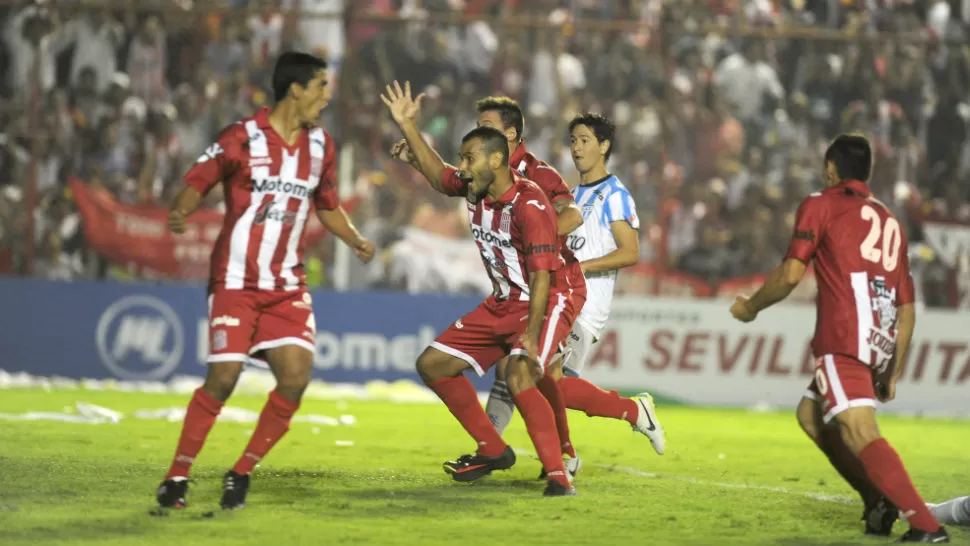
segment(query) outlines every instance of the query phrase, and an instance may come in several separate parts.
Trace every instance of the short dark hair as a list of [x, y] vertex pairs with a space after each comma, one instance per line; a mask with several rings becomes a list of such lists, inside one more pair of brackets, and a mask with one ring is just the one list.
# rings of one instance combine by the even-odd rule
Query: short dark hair
[[471, 140], [476, 139], [482, 140], [485, 146], [486, 153], [490, 155], [493, 153], [501, 153], [503, 158], [503, 162], [507, 165], [509, 161], [509, 153], [508, 142], [504, 134], [497, 129], [490, 127], [478, 127], [468, 132], [462, 139], [461, 143], [464, 144]]
[[284, 52], [277, 58], [272, 77], [272, 88], [275, 102], [279, 102], [285, 98], [293, 84], [298, 84], [305, 87], [322, 70], [327, 68], [327, 62], [321, 58], [304, 52]]
[[476, 102], [476, 111], [480, 114], [489, 111], [494, 111], [498, 112], [504, 126], [507, 127], [511, 126], [516, 130], [519, 141], [523, 138], [524, 126], [524, 115], [520, 104], [515, 100], [511, 98], [503, 96], [490, 96], [481, 99]]
[[872, 167], [872, 151], [870, 143], [866, 137], [860, 134], [840, 134], [832, 142], [826, 150], [824, 158], [826, 165], [831, 161], [834, 165], [840, 179], [851, 179], [866, 182], [870, 178]]
[[588, 127], [593, 133], [599, 142], [610, 141], [610, 146], [605, 155], [605, 161], [609, 159], [616, 145], [615, 137], [616, 131], [615, 124], [608, 118], [602, 114], [586, 112], [575, 117], [569, 122], [569, 133], [571, 134], [576, 126], [581, 125]]

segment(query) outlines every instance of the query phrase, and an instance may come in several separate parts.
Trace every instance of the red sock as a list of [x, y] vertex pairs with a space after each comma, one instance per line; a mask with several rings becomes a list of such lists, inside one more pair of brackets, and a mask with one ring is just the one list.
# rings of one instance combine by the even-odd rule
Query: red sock
[[879, 439], [869, 444], [860, 452], [859, 457], [870, 478], [893, 504], [895, 504], [913, 528], [927, 532], [935, 532], [940, 528], [940, 524], [931, 513], [915, 488], [897, 453], [885, 439]]
[[495, 457], [501, 455], [507, 446], [493, 425], [479, 402], [477, 393], [469, 379], [463, 375], [441, 378], [433, 381], [427, 385], [435, 392], [478, 445], [477, 453], [484, 456]]
[[169, 471], [165, 479], [178, 478], [188, 478], [190, 469], [195, 458], [202, 448], [206, 438], [222, 408], [224, 403], [214, 398], [200, 387], [194, 393], [188, 405], [175, 455]]
[[879, 489], [870, 479], [860, 459], [853, 454], [846, 444], [839, 429], [834, 427], [823, 427], [819, 432], [818, 446], [828, 458], [833, 466], [847, 483], [859, 493], [867, 508], [874, 506], [883, 495]]
[[289, 430], [290, 420], [299, 407], [299, 402], [290, 402], [275, 390], [270, 393], [269, 398], [260, 415], [257, 425], [243, 454], [234, 466], [232, 470], [238, 474], [243, 475], [251, 473], [255, 466], [285, 434]]
[[616, 391], [606, 391], [581, 378], [575, 377], [564, 377], [559, 381], [559, 386], [565, 398], [566, 406], [570, 409], [583, 410], [589, 417], [607, 417], [620, 420], [625, 420], [635, 427], [638, 416], [638, 412], [636, 404], [633, 400], [621, 397]]
[[564, 463], [562, 459], [559, 438], [556, 429], [555, 417], [551, 407], [546, 399], [537, 388], [531, 387], [513, 396], [514, 400], [526, 425], [526, 427], [549, 479], [554, 479], [569, 487], [570, 485], [565, 473]]
[[538, 381], [536, 386], [548, 401], [553, 411], [554, 415], [562, 453], [572, 458], [576, 458], [576, 453], [571, 441], [565, 403], [565, 398], [560, 389], [557, 382], [546, 374]]

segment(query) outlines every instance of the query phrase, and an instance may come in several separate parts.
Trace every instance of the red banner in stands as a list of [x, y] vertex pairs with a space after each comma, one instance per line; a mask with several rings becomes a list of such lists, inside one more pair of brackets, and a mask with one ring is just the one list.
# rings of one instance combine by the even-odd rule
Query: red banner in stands
[[[189, 218], [186, 232], [181, 235], [172, 234], [167, 227], [168, 209], [154, 205], [142, 206], [121, 204], [109, 191], [92, 187], [77, 179], [71, 179], [71, 189], [79, 210], [87, 243], [106, 259], [118, 265], [134, 265], [140, 270], [147, 270], [158, 276], [171, 278], [203, 280], [209, 277], [209, 263], [214, 243], [222, 227], [224, 215], [216, 210], [199, 210]], [[325, 235], [326, 229], [317, 221], [309, 221], [306, 230], [307, 243], [312, 244]]]

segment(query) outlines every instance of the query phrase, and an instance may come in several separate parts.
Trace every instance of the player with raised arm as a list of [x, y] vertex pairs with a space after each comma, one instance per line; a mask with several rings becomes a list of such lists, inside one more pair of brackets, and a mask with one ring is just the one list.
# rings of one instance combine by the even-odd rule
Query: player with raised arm
[[[565, 261], [565, 271], [573, 290], [573, 300], [577, 310], [583, 308], [586, 296], [585, 283], [580, 265], [565, 245], [566, 236], [583, 223], [583, 218], [562, 176], [551, 166], [537, 158], [526, 149], [524, 137], [525, 119], [520, 104], [512, 98], [501, 96], [491, 96], [478, 100], [475, 105], [478, 116], [477, 126], [495, 128], [503, 133], [508, 144], [511, 168], [519, 175], [536, 183], [541, 188], [552, 203], [557, 216], [557, 234], [560, 238], [561, 252]], [[556, 421], [563, 452], [571, 476], [578, 469], [579, 461], [570, 438], [565, 399], [554, 377], [562, 375], [554, 373], [561, 363], [556, 359], [550, 367], [551, 373], [543, 376], [538, 383], [538, 387], [549, 400], [556, 415]], [[505, 378], [508, 357], [504, 357], [494, 365], [496, 378], [485, 411], [501, 435], [511, 418], [514, 410], [514, 403]], [[408, 163], [420, 171], [406, 140], [402, 139], [393, 146], [391, 155]], [[453, 470], [462, 467], [461, 458], [444, 462], [445, 467]]]
[[[832, 462], [833, 466], [862, 496], [866, 506], [866, 533], [889, 536], [898, 511], [912, 526], [899, 542], [944, 543], [950, 539], [917, 492], [896, 451], [881, 436], [875, 420], [876, 398], [885, 403], [893, 399], [915, 324], [914, 291], [907, 255], [907, 242], [897, 220], [885, 206], [873, 198], [867, 183], [872, 167], [872, 153], [869, 141], [861, 135], [842, 134], [831, 143], [824, 156], [825, 189], [804, 199], [797, 212], [793, 236], [784, 262], [770, 273], [764, 284], [750, 299], [739, 296], [730, 309], [733, 316], [744, 323], [754, 320], [759, 312], [787, 297], [800, 281], [809, 263], [813, 263], [818, 281], [817, 320], [812, 346], [816, 362], [815, 377], [796, 411], [800, 425]], [[838, 429], [828, 428], [834, 420]]]
[[480, 126], [463, 137], [458, 168], [447, 166], [423, 139], [415, 122], [421, 97], [412, 100], [409, 82], [403, 89], [396, 81], [382, 98], [404, 135], [418, 167], [435, 190], [447, 195], [465, 196], [473, 235], [495, 290], [483, 303], [450, 326], [418, 357], [417, 370], [428, 387], [436, 393], [477, 443], [477, 453], [460, 458], [455, 467], [445, 467], [457, 481], [471, 481], [495, 471], [512, 467], [516, 456], [491, 424], [465, 371], [470, 369], [482, 376], [501, 356], [512, 355], [508, 367], [509, 387], [549, 479], [544, 494], [551, 497], [576, 494], [563, 465], [554, 411], [536, 385], [557, 348], [563, 343], [578, 312], [571, 298], [572, 291], [559, 250], [556, 217], [551, 203], [539, 186], [515, 174], [509, 167], [509, 152], [505, 135], [496, 129]]
[[[584, 411], [587, 415], [626, 420], [636, 430], [647, 436], [655, 450], [662, 455], [664, 449], [664, 433], [658, 421], [652, 399], [648, 393], [643, 393], [632, 399], [622, 397], [615, 391], [607, 392], [580, 377], [584, 364], [592, 355], [592, 347], [607, 322], [618, 270], [636, 264], [639, 259], [639, 222], [632, 197], [622, 182], [608, 171], [606, 166], [616, 139], [615, 126], [603, 115], [587, 113], [576, 117], [569, 124], [572, 157], [582, 182], [570, 192], [583, 214], [583, 223], [569, 235], [567, 245], [579, 261], [586, 280], [587, 300], [571, 331], [559, 366], [550, 366], [550, 375], [558, 381], [568, 408]], [[514, 408], [499, 411], [504, 401], [493, 388], [486, 410], [501, 434], [509, 423]], [[578, 457], [564, 453], [566, 468], [574, 478], [582, 464]]]
[[315, 342], [315, 323], [303, 268], [304, 230], [311, 210], [327, 229], [351, 247], [364, 263], [371, 261], [376, 247], [360, 235], [340, 205], [335, 188], [335, 147], [329, 135], [316, 124], [331, 96], [326, 62], [309, 54], [291, 52], [280, 55], [271, 78], [276, 106], [259, 110], [256, 115], [227, 127], [185, 176], [186, 186], [177, 197], [169, 215], [169, 228], [176, 234], [185, 232], [187, 217], [196, 210], [203, 196], [218, 183], [222, 183], [226, 200], [226, 217], [212, 256], [208, 290], [210, 355], [205, 383], [196, 390], [188, 406], [174, 460], [156, 495], [160, 507], [185, 508], [189, 470], [224, 404], [232, 392], [246, 360], [266, 361], [277, 381], [242, 456], [224, 476], [221, 506], [225, 509], [243, 508], [252, 470], [286, 432], [311, 377]]

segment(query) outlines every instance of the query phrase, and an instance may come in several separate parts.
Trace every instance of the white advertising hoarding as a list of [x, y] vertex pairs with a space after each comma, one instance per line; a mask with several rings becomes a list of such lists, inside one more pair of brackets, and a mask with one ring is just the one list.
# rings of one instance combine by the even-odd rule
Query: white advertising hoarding
[[[735, 406], [751, 406], [762, 402], [777, 407], [794, 407], [813, 378], [814, 363], [809, 345], [815, 326], [815, 307], [810, 305], [780, 304], [760, 314], [756, 321], [746, 324], [735, 321], [729, 312], [729, 300], [689, 301], [626, 296], [615, 299], [609, 323], [583, 376], [600, 386], [628, 391], [641, 389], [691, 404]], [[923, 412], [970, 416], [970, 316], [966, 312], [918, 311], [916, 331], [895, 400], [884, 408], [889, 411]]]

